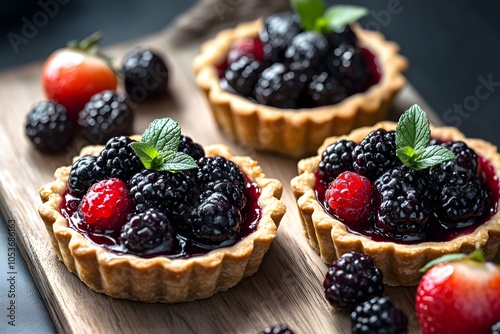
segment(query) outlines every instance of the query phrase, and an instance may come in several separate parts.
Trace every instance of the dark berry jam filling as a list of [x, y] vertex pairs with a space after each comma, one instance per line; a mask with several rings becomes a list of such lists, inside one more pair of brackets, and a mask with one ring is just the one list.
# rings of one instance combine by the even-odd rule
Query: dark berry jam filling
[[[197, 242], [189, 237], [180, 233], [176, 233], [176, 239], [177, 245], [174, 250], [167, 253], [162, 245], [138, 255], [145, 258], [149, 258], [159, 256], [164, 256], [171, 259], [186, 258], [203, 255], [212, 250], [233, 245], [245, 237], [256, 231], [261, 217], [261, 209], [258, 201], [260, 194], [260, 190], [256, 184], [249, 181], [244, 192], [247, 202], [245, 206], [241, 211], [243, 222], [237, 237], [223, 242], [216, 245], [210, 245]], [[67, 219], [69, 227], [75, 230], [84, 236], [90, 241], [109, 250], [118, 254], [127, 254], [131, 253], [127, 249], [120, 241], [120, 231], [105, 231], [93, 229], [84, 221], [79, 210], [78, 210], [81, 199], [72, 195], [66, 189], [61, 205], [61, 214]]]
[[396, 239], [385, 231], [377, 227], [373, 217], [364, 222], [353, 222], [343, 221], [333, 214], [325, 198], [325, 193], [328, 186], [321, 179], [317, 170], [315, 174], [316, 179], [314, 189], [318, 202], [329, 215], [345, 224], [349, 232], [355, 234], [367, 237], [375, 241], [384, 242], [394, 242], [404, 244], [415, 244], [423, 242], [445, 242], [472, 233], [481, 225], [490, 219], [497, 211], [500, 198], [500, 183], [493, 166], [483, 157], [478, 154], [479, 166], [479, 173], [483, 186], [487, 192], [489, 200], [487, 213], [475, 219], [473, 223], [461, 228], [447, 228], [434, 218], [430, 218], [430, 222], [425, 230], [418, 234], [414, 235], [405, 235], [398, 239]]

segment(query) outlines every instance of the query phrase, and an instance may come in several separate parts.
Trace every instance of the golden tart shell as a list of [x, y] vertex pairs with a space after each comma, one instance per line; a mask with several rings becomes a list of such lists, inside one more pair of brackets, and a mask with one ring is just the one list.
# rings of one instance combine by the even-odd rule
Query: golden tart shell
[[[43, 186], [39, 191], [43, 203], [39, 209], [39, 213], [49, 234], [53, 248], [62, 262], [87, 285], [93, 290], [103, 293], [112, 297], [151, 302], [175, 303], [210, 297], [216, 292], [226, 290], [234, 286], [242, 279], [255, 273], [276, 234], [279, 223], [286, 210], [285, 206], [279, 199], [282, 193], [282, 184], [274, 179], [266, 178], [257, 162], [248, 157], [233, 156], [227, 147], [222, 145], [214, 145], [205, 148], [206, 155], [221, 155], [237, 163], [249, 178], [257, 184], [261, 191], [258, 202], [261, 207], [261, 217], [256, 231], [245, 237], [232, 246], [214, 250], [204, 255], [183, 259], [172, 259], [162, 256], [151, 258], [143, 258], [133, 255], [120, 255], [109, 251], [91, 242], [75, 230], [69, 227], [67, 221], [60, 213], [60, 206], [71, 167], [59, 167], [55, 173], [56, 180]], [[98, 155], [104, 146], [88, 146], [81, 151], [80, 155]]]
[[[326, 213], [316, 199], [314, 189], [315, 173], [323, 151], [331, 144], [341, 139], [349, 139], [358, 143], [371, 131], [380, 128], [388, 130], [395, 130], [397, 123], [389, 122], [382, 122], [373, 126], [356, 129], [346, 136], [327, 138], [323, 144], [318, 150], [318, 155], [299, 161], [298, 166], [298, 175], [291, 180], [292, 191], [296, 199], [305, 232], [313, 249], [318, 253], [325, 263], [329, 264], [347, 252], [354, 251], [367, 254], [372, 257], [375, 265], [381, 269], [384, 275], [384, 282], [389, 285], [400, 286], [410, 286], [417, 285], [422, 275], [418, 270], [430, 261], [444, 254], [463, 252], [468, 254], [478, 246], [484, 251], [485, 257], [489, 260], [494, 258], [500, 247], [500, 212], [495, 213], [488, 221], [481, 225], [472, 233], [460, 236], [448, 242], [423, 242], [416, 244], [402, 244], [394, 242], [382, 242], [349, 232], [344, 224]], [[431, 127], [432, 136], [439, 139], [454, 141], [462, 141], [487, 160], [495, 168], [496, 178], [500, 177], [500, 157], [495, 146], [481, 139], [469, 139], [456, 129], [451, 127], [443, 127], [439, 128]]]
[[386, 118], [388, 109], [396, 94], [405, 85], [406, 80], [402, 73], [408, 66], [407, 60], [398, 54], [399, 48], [397, 44], [385, 40], [384, 36], [378, 32], [365, 30], [355, 24], [354, 29], [361, 45], [374, 54], [382, 73], [379, 82], [362, 93], [355, 94], [334, 105], [305, 109], [291, 110], [275, 108], [256, 103], [225, 90], [220, 86], [217, 65], [223, 63], [232, 44], [236, 40], [248, 37], [256, 37], [262, 26], [262, 19], [240, 25], [235, 28], [222, 31], [215, 38], [204, 43], [201, 48], [201, 52], [194, 60], [193, 64], [196, 84], [205, 92], [213, 115], [217, 123], [224, 131], [243, 145], [266, 151], [276, 152], [286, 156], [298, 158], [313, 154], [324, 139], [330, 136], [345, 134], [358, 127], [371, 125]]

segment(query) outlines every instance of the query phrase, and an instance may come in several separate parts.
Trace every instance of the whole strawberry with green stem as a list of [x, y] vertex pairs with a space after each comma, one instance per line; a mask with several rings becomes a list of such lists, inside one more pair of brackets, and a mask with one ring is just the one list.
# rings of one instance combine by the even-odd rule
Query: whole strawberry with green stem
[[418, 286], [416, 296], [416, 310], [422, 333], [459, 334], [467, 334], [471, 333], [482, 334], [489, 334], [493, 325], [500, 320], [500, 266], [491, 262], [486, 262], [481, 251], [477, 250], [468, 255], [462, 254], [449, 254], [441, 257], [431, 262], [421, 270], [426, 271]]

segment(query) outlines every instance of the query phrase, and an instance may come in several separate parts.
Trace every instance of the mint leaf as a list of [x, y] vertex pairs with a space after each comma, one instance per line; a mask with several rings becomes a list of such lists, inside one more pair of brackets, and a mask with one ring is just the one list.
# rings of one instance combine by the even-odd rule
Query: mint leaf
[[411, 167], [414, 162], [416, 156], [415, 151], [412, 147], [408, 146], [406, 146], [396, 150], [396, 154], [401, 161], [407, 166]]
[[427, 147], [430, 139], [430, 124], [425, 112], [419, 106], [415, 104], [400, 117], [396, 130], [397, 134], [396, 139], [396, 145], [398, 149], [405, 146], [409, 146], [415, 149], [416, 151], [424, 149]]
[[416, 170], [420, 170], [428, 168], [436, 165], [448, 160], [454, 159], [455, 155], [448, 149], [439, 145], [427, 146], [422, 153], [418, 155], [418, 156], [412, 167]]
[[345, 26], [357, 21], [368, 14], [368, 10], [364, 7], [352, 5], [333, 5], [326, 10], [324, 17], [327, 23], [328, 30], [330, 30], [326, 32], [335, 32]]
[[198, 167], [195, 161], [192, 157], [187, 154], [180, 152], [169, 151], [164, 154], [163, 158], [162, 165], [158, 167], [157, 171], [167, 171], [171, 172], [192, 169]]
[[177, 151], [180, 140], [181, 134], [181, 129], [178, 123], [169, 118], [163, 118], [161, 119], [155, 119], [147, 128], [142, 136], [142, 142], [148, 143], [156, 148], [159, 152], [166, 151]]
[[143, 164], [147, 169], [151, 169], [155, 163], [155, 159], [158, 159], [159, 152], [158, 151], [155, 147], [147, 143], [141, 142], [134, 142], [130, 144], [132, 148]]
[[299, 15], [301, 26], [306, 30], [316, 30], [316, 24], [317, 20], [321, 18], [325, 11], [325, 5], [323, 0], [291, 0], [291, 4], [295, 12]]

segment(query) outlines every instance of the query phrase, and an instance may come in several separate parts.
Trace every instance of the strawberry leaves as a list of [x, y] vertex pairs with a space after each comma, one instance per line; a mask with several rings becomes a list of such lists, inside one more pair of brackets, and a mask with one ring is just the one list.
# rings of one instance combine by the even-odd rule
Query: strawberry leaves
[[439, 145], [428, 146], [431, 134], [430, 125], [429, 121], [424, 111], [418, 105], [414, 105], [409, 109], [400, 117], [396, 130], [396, 155], [406, 166], [416, 170], [420, 170], [428, 168], [448, 160], [454, 159], [455, 155], [448, 149]]
[[176, 122], [169, 118], [155, 119], [148, 127], [142, 136], [141, 142], [135, 142], [130, 145], [147, 169], [158, 171], [164, 171], [175, 172], [190, 169], [197, 168], [197, 164], [192, 157], [182, 152], [177, 151], [179, 145], [181, 134], [181, 128]]

